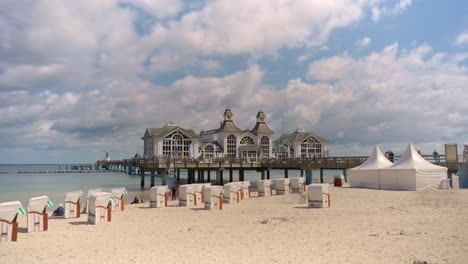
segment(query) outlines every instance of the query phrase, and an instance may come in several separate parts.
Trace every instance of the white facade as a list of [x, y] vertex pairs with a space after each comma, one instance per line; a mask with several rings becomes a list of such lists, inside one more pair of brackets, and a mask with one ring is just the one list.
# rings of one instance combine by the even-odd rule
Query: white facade
[[306, 132], [303, 128], [299, 128], [292, 133], [288, 134], [284, 134], [277, 140], [275, 142], [276, 157], [281, 158], [304, 158], [325, 157], [327, 154], [326, 144], [328, 141], [312, 133]]

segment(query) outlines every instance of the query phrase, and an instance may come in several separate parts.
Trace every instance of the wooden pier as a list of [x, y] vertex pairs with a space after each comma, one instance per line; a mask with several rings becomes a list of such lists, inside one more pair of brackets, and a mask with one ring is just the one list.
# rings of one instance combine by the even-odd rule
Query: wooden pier
[[[180, 181], [180, 169], [187, 169], [188, 183], [211, 181], [211, 172], [216, 172], [216, 184], [224, 184], [224, 172], [229, 173], [229, 182], [233, 182], [233, 171], [239, 171], [239, 181], [244, 181], [244, 172], [247, 170], [254, 170], [261, 173], [261, 179], [270, 179], [270, 170], [284, 170], [284, 177], [288, 178], [288, 170], [300, 170], [301, 176], [305, 176], [309, 184], [311, 182], [313, 170], [320, 170], [320, 179], [323, 183], [323, 170], [342, 170], [346, 180], [347, 176], [347, 169], [359, 166], [369, 158], [366, 156], [356, 156], [354, 157], [332, 157], [310, 158], [291, 158], [253, 159], [227, 159], [223, 158], [211, 159], [169, 158], [136, 158], [120, 160], [106, 161], [100, 161], [96, 164], [108, 166], [117, 170], [137, 173], [141, 174], [141, 186], [144, 186], [144, 176], [146, 172], [151, 172], [151, 186], [154, 186], [154, 178], [157, 172], [163, 179], [163, 184], [165, 184], [165, 179], [171, 169], [174, 169], [174, 176]], [[422, 155], [425, 159], [434, 164], [448, 168], [449, 176], [458, 170], [459, 162], [447, 162], [444, 155]], [[398, 160], [400, 156], [395, 156], [394, 161]], [[199, 176], [195, 180], [195, 171]]]

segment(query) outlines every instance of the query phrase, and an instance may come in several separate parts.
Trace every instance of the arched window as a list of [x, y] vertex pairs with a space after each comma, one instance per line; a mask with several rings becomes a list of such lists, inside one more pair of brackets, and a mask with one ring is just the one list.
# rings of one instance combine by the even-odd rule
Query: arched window
[[301, 143], [301, 157], [305, 157], [309, 158], [314, 157], [320, 157], [322, 153], [321, 152], [321, 144], [317, 140], [312, 137], [309, 137]]
[[283, 145], [282, 144], [279, 148], [278, 152], [277, 153], [277, 157], [280, 158], [287, 158], [288, 156], [287, 150], [287, 146]]
[[182, 157], [188, 157], [190, 156], [189, 149], [190, 151], [191, 140], [186, 137], [185, 137], [177, 132], [174, 133], [165, 137], [163, 141], [163, 155], [165, 156]]
[[226, 147], [227, 153], [227, 157], [230, 158], [235, 158], [236, 156], [236, 151], [237, 147], [236, 138], [234, 135], [231, 135], [227, 137], [227, 149]]
[[262, 156], [265, 157], [269, 157], [270, 149], [270, 145], [269, 138], [266, 136], [262, 136], [260, 144], [261, 144]]
[[252, 138], [251, 138], [247, 136], [245, 137], [243, 137], [240, 142], [240, 145], [255, 145], [255, 144]]
[[212, 158], [214, 155], [214, 148], [210, 145], [209, 145], [205, 147], [204, 153], [204, 157], [207, 158]]

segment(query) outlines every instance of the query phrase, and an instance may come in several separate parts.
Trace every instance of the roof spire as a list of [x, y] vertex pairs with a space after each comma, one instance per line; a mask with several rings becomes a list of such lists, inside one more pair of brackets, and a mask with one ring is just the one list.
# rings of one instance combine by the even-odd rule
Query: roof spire
[[232, 120], [233, 114], [230, 108], [226, 108], [226, 109], [223, 115], [224, 116], [224, 120]]

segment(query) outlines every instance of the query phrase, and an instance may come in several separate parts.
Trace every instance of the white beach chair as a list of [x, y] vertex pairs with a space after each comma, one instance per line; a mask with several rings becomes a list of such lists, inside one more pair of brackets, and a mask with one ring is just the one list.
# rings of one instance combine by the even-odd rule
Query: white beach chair
[[88, 223], [96, 225], [102, 223], [111, 222], [112, 210], [110, 206], [113, 196], [111, 193], [105, 192], [92, 192], [89, 197], [89, 202], [88, 207], [89, 205], [88, 218]]
[[34, 197], [29, 199], [28, 205], [27, 210], [28, 208], [27, 223], [27, 232], [45, 231], [49, 230], [48, 229], [48, 215], [46, 211], [46, 207], [48, 204], [49, 199], [48, 196], [40, 196], [38, 197]]
[[[12, 202], [8, 202], [0, 203], [0, 243], [11, 241], [17, 241], [18, 227], [17, 219], [17, 215], [19, 210], [23, 210], [20, 201], [14, 201]], [[24, 214], [24, 211], [21, 213]]]
[[128, 193], [127, 192], [126, 189], [122, 187], [123, 188], [113, 188], [111, 191], [114, 198], [113, 202], [112, 203], [112, 211], [124, 211], [125, 207], [124, 195]]
[[195, 186], [191, 185], [181, 185], [179, 188], [179, 205], [181, 206], [185, 206], [189, 207], [192, 206], [196, 206], [195, 191]]
[[281, 178], [275, 180], [275, 185], [276, 193], [280, 195], [283, 194], [289, 194], [291, 191], [291, 187], [289, 178]]
[[242, 195], [242, 199], [250, 198], [251, 197], [250, 182], [251, 181], [245, 181], [241, 182], [242, 186], [241, 184]]
[[308, 185], [308, 207], [313, 208], [325, 208], [330, 207], [330, 203], [329, 184], [327, 183], [323, 184], [312, 184]]
[[240, 201], [240, 193], [241, 185], [239, 184], [231, 183], [223, 186], [224, 193], [223, 196], [224, 200], [223, 202], [231, 204], [234, 203], [239, 203]]
[[219, 186], [210, 186], [205, 188], [204, 189], [204, 193], [205, 201], [204, 206], [205, 204], [205, 209], [217, 209], [221, 210], [223, 205], [223, 196], [222, 191], [223, 193], [223, 187]]
[[306, 190], [305, 178], [303, 177], [299, 177], [295, 178], [291, 178], [290, 182], [291, 188], [293, 193], [296, 193], [305, 192]]
[[72, 191], [74, 192], [70, 192], [66, 193], [65, 198], [65, 209], [64, 218], [79, 218], [80, 216], [81, 211], [80, 204], [80, 196], [82, 195], [82, 191]]
[[189, 184], [195, 187], [194, 192], [195, 195], [196, 205], [200, 205], [204, 203], [204, 194], [203, 192], [205, 187], [207, 187], [211, 185], [209, 184]]
[[270, 196], [272, 195], [271, 180], [259, 180], [257, 183], [258, 195], [259, 197], [263, 197]]
[[98, 188], [96, 189], [91, 189], [87, 191], [86, 201], [86, 205], [83, 211], [83, 213], [88, 213], [89, 209], [89, 197], [94, 193], [98, 192], [102, 192], [102, 189]]
[[150, 189], [150, 208], [158, 208], [167, 207], [167, 193], [169, 189], [168, 189], [167, 185], [163, 185], [165, 186], [155, 186]]

